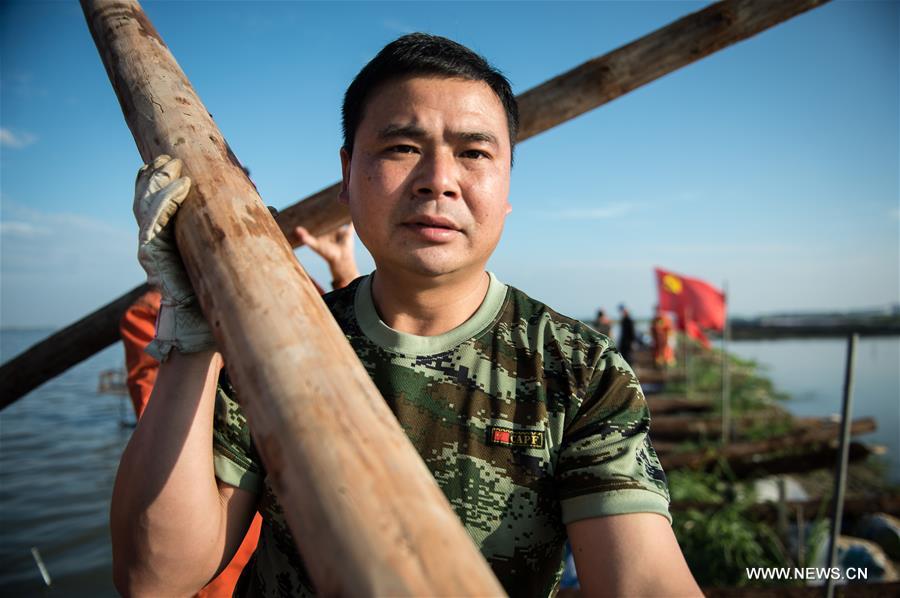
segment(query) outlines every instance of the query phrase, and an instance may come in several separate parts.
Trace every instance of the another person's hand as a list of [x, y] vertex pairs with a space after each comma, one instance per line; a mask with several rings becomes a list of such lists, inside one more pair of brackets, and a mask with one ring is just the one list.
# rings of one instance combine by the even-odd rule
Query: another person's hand
[[147, 275], [149, 284], [159, 289], [162, 297], [156, 328], [156, 336], [145, 351], [160, 361], [165, 361], [173, 348], [183, 353], [192, 353], [214, 348], [215, 342], [210, 328], [199, 307], [196, 296], [186, 272], [175, 241], [172, 219], [188, 194], [191, 182], [188, 177], [181, 177], [182, 162], [162, 154], [139, 170], [136, 182], [133, 209], [139, 228], [139, 245], [138, 258]]
[[336, 289], [344, 287], [359, 276], [354, 254], [354, 231], [352, 223], [340, 227], [333, 231], [319, 236], [314, 236], [301, 226], [295, 227], [294, 233], [299, 244], [307, 246], [320, 256], [328, 263], [332, 278], [332, 287]]

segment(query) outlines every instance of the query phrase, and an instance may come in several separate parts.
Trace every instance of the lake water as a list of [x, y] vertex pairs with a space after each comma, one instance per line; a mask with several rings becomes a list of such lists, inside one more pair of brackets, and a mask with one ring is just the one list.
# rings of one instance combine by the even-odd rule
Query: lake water
[[[0, 413], [0, 596], [38, 596], [42, 595], [100, 597], [117, 595], [111, 582], [111, 556], [108, 527], [109, 498], [119, 457], [131, 433], [131, 429], [120, 426], [120, 397], [96, 394], [100, 371], [121, 366], [124, 357], [121, 345], [116, 344], [42, 386]], [[51, 331], [0, 331], [0, 360], [5, 361], [48, 335]], [[45, 586], [30, 547], [36, 547], [46, 566], [52, 581], [52, 587]]]
[[[752, 359], [764, 366], [763, 372], [772, 380], [778, 390], [788, 393], [793, 398], [785, 406], [797, 416], [824, 416], [841, 413], [847, 348], [847, 339], [784, 339], [777, 340], [733, 341], [728, 350], [739, 356]], [[874, 417], [878, 427], [877, 432], [858, 437], [863, 442], [885, 446], [889, 480], [900, 485], [900, 336], [885, 337], [862, 337], [857, 345], [854, 374], [852, 418]]]
[[[119, 457], [132, 431], [120, 424], [125, 406], [126, 419], [133, 419], [130, 404], [124, 405], [121, 398], [96, 393], [99, 372], [122, 366], [122, 348], [116, 344], [29, 394], [0, 414], [0, 596], [116, 596], [111, 580], [111, 557], [108, 533], [108, 503]], [[733, 352], [765, 364], [778, 389], [796, 395], [787, 407], [799, 415], [825, 415], [839, 412], [846, 342], [839, 340], [744, 341], [731, 343]], [[900, 482], [900, 349], [900, 337], [863, 339], [858, 349], [854, 417], [875, 416], [880, 429], [865, 440], [887, 446], [892, 480]], [[0, 361], [5, 361], [48, 335], [50, 331], [0, 331]], [[31, 552], [36, 546], [52, 578], [52, 587], [45, 586]]]

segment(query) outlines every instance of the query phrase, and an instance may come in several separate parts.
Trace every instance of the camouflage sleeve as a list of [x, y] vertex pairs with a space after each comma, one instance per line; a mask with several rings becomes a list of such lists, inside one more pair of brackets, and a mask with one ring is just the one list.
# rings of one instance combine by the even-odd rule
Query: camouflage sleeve
[[258, 494], [261, 492], [264, 475], [259, 458], [251, 439], [245, 417], [240, 407], [234, 399], [235, 394], [224, 368], [219, 378], [215, 406], [213, 436], [213, 445], [214, 465], [216, 477], [227, 484]]
[[582, 519], [627, 513], [648, 512], [661, 514], [671, 521], [668, 509], [669, 495], [665, 476], [648, 436], [650, 420], [648, 408], [636, 376], [618, 352], [613, 349], [602, 352], [581, 404], [574, 407], [575, 413], [566, 424], [556, 470], [556, 475], [564, 525]]

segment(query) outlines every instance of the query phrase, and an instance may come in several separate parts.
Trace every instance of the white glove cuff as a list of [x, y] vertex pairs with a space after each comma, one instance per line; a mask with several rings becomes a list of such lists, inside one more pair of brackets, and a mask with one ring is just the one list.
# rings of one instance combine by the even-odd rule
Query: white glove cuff
[[182, 353], [194, 353], [216, 348], [216, 343], [208, 324], [196, 303], [196, 298], [180, 303], [170, 303], [164, 300], [161, 304], [156, 323], [156, 336], [146, 348], [145, 352], [162, 363], [167, 360], [172, 350], [176, 349]]

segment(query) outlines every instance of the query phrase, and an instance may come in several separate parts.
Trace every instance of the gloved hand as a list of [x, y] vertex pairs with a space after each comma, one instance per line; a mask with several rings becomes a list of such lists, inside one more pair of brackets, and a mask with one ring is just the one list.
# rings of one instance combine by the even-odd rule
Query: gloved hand
[[179, 207], [188, 194], [191, 182], [188, 177], [181, 177], [182, 161], [162, 155], [139, 170], [136, 182], [133, 210], [139, 227], [139, 245], [138, 258], [148, 277], [148, 283], [161, 291], [161, 304], [156, 326], [156, 337], [144, 351], [160, 361], [165, 361], [174, 347], [184, 354], [215, 348], [215, 341], [210, 328], [201, 311], [195, 294], [178, 251], [171, 222]]

